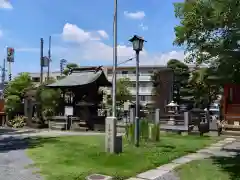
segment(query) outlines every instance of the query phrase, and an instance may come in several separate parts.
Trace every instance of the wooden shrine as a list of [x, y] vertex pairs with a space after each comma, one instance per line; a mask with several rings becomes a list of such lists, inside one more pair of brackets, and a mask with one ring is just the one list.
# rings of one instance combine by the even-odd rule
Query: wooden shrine
[[226, 127], [239, 128], [240, 130], [240, 85], [236, 84], [225, 84], [224, 87], [224, 93], [222, 101], [223, 105], [223, 109], [224, 119], [227, 125], [226, 126]]
[[[91, 130], [95, 129], [95, 124], [104, 124], [105, 120], [105, 117], [99, 117], [98, 112], [99, 106], [102, 101], [103, 95], [99, 90], [99, 87], [105, 86], [110, 88], [111, 84], [107, 79], [101, 67], [96, 68], [95, 66], [91, 68], [76, 68], [71, 70], [69, 75], [62, 79], [54, 83], [46, 86], [52, 88], [59, 88], [62, 92], [62, 102], [59, 108], [58, 116], [52, 117], [51, 123], [55, 125], [48, 125], [56, 128], [60, 126], [60, 129], [73, 129], [77, 128], [81, 126], [81, 124], [86, 124], [87, 129]], [[69, 109], [72, 111], [69, 116]]]

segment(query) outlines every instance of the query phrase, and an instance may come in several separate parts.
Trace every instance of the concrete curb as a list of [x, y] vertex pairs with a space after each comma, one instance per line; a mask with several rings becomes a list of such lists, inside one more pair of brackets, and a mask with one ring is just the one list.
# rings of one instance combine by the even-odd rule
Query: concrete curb
[[182, 165], [190, 162], [195, 160], [199, 160], [213, 156], [218, 155], [217, 152], [221, 151], [224, 147], [225, 146], [232, 143], [236, 141], [236, 139], [234, 138], [225, 138], [225, 139], [213, 144], [210, 146], [203, 149], [199, 150], [195, 153], [189, 154], [182, 157], [176, 159], [169, 163], [156, 168], [139, 174], [135, 177], [130, 178], [127, 180], [161, 180], [166, 179], [166, 175], [167, 177], [169, 173], [173, 172], [174, 169]]

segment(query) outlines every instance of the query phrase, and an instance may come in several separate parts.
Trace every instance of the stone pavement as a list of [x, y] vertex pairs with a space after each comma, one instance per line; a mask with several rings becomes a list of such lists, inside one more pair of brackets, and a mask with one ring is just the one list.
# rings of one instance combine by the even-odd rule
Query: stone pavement
[[238, 150], [240, 150], [240, 142], [236, 141], [236, 139], [234, 138], [226, 138], [214, 144], [213, 144], [209, 147], [200, 150], [195, 153], [184, 156], [174, 160], [171, 163], [163, 165], [155, 169], [150, 170], [137, 175], [136, 177], [130, 178], [127, 180], [180, 180], [180, 178], [174, 173], [174, 169], [177, 167], [195, 160], [198, 160], [208, 158], [212, 156], [223, 156], [225, 157], [230, 156], [234, 156], [238, 153], [233, 149]]

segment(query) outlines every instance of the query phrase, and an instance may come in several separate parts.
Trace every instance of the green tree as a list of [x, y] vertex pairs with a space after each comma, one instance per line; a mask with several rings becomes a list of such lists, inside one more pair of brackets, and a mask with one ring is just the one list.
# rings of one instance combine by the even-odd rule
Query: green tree
[[66, 68], [64, 68], [63, 73], [65, 76], [69, 75], [71, 69], [77, 68], [80, 66], [78, 64], [74, 63], [68, 63], [66, 66]]
[[220, 89], [218, 85], [214, 85], [210, 83], [208, 79], [212, 74], [213, 73], [210, 68], [200, 68], [194, 71], [193, 71], [189, 80], [189, 83], [191, 88], [193, 92], [195, 107], [207, 107], [207, 109], [214, 99], [215, 100], [217, 95], [220, 91]]
[[28, 89], [33, 87], [32, 81], [31, 78], [28, 73], [21, 73], [21, 74], [13, 79], [13, 80], [9, 82], [4, 91], [5, 105], [5, 110], [9, 115], [11, 117], [20, 111], [21, 111], [22, 104], [23, 98], [24, 100], [24, 95], [27, 90]]
[[229, 82], [240, 83], [240, 60], [239, 62], [240, 54], [239, 50], [240, 30], [240, 0], [196, 0], [192, 1], [187, 1], [179, 3], [175, 3], [175, 16], [180, 19], [180, 25], [175, 27], [175, 33], [176, 35], [175, 44], [179, 46], [184, 46], [188, 55], [186, 59], [187, 62], [192, 62], [198, 65], [203, 63], [208, 64], [216, 69], [216, 75], [224, 77], [224, 79]]
[[163, 82], [161, 80], [160, 75], [161, 77], [161, 72], [159, 71], [155, 71], [151, 77], [151, 81], [153, 86], [152, 93], [152, 99], [154, 102], [155, 107], [159, 107], [160, 106], [159, 104], [159, 100], [161, 97], [161, 87]]
[[188, 82], [190, 73], [189, 70], [188, 66], [184, 63], [180, 61], [175, 59], [168, 60], [167, 67], [172, 69], [174, 74], [173, 94], [173, 101], [179, 104], [181, 103], [181, 97], [182, 97], [186, 96], [190, 90], [188, 88]]
[[132, 99], [132, 95], [130, 91], [130, 89], [132, 85], [132, 83], [129, 78], [121, 78], [117, 80], [116, 87], [116, 99], [120, 106], [122, 106], [124, 103], [125, 102]]
[[38, 103], [39, 104], [40, 104], [39, 110], [41, 111], [41, 115], [43, 119], [41, 120], [45, 120], [44, 118], [47, 116], [52, 116], [57, 110], [57, 108], [60, 102], [61, 98], [61, 91], [58, 89], [52, 89], [45, 86], [48, 84], [50, 84], [55, 82], [55, 80], [54, 79], [50, 79], [49, 81], [41, 85], [37, 88], [36, 95], [36, 99]]
[[[132, 88], [132, 83], [129, 78], [121, 78], [117, 80], [116, 87], [116, 97], [117, 105], [121, 107], [123, 106], [124, 102], [129, 101], [127, 100], [131, 101], [132, 99], [132, 95], [130, 91], [131, 86]], [[112, 104], [112, 99], [111, 95], [108, 95], [107, 100], [107, 104], [110, 105]], [[105, 93], [106, 95], [106, 92]]]

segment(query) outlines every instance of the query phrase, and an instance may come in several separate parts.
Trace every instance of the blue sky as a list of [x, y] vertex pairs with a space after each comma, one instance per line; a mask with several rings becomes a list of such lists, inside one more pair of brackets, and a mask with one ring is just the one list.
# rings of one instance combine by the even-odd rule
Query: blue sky
[[[15, 47], [15, 61], [12, 66], [13, 74], [21, 72], [38, 72], [40, 69], [39, 65], [40, 45], [40, 37], [44, 38], [44, 54], [47, 55], [48, 41], [48, 37], [52, 35], [52, 60], [51, 69], [55, 70], [59, 69], [59, 60], [64, 58], [69, 62], [74, 62], [83, 66], [88, 65], [112, 65], [113, 19], [113, 4], [114, 0], [51, 0], [0, 0], [0, 64], [2, 64], [2, 60], [6, 54], [5, 46]], [[147, 41], [144, 50], [141, 54], [141, 64], [165, 64], [169, 58], [174, 58], [183, 59], [183, 49], [173, 46], [174, 34], [174, 27], [178, 22], [174, 15], [173, 3], [181, 0], [119, 0], [118, 7], [118, 39], [119, 61], [125, 60], [132, 56], [133, 52], [128, 40], [132, 35], [137, 34], [144, 37]]]

